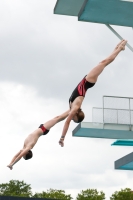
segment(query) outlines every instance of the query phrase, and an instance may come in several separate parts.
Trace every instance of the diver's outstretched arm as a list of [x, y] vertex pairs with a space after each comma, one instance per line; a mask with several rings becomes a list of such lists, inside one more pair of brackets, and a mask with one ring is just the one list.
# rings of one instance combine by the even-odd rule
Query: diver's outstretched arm
[[17, 163], [22, 157], [28, 153], [29, 149], [30, 148], [21, 150], [14, 156], [9, 165], [6, 166], [8, 167], [12, 170], [13, 169], [13, 165]]
[[56, 124], [59, 122], [64, 120], [68, 115], [70, 111], [71, 110], [67, 110], [67, 111], [60, 115], [55, 117], [55, 118], [52, 119], [43, 124], [45, 128], [49, 130], [51, 128]]
[[69, 113], [64, 125], [61, 137], [59, 141], [59, 146], [60, 144], [62, 148], [64, 145], [64, 140], [68, 130], [70, 123], [78, 109], [76, 105], [74, 109], [73, 107]]

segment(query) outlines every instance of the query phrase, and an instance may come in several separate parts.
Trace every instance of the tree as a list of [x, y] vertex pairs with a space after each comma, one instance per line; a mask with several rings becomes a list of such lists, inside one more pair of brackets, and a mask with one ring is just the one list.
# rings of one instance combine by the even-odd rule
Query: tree
[[76, 200], [104, 200], [105, 198], [105, 194], [101, 191], [99, 195], [99, 192], [95, 189], [89, 189], [85, 190], [82, 190], [80, 194], [77, 195]]
[[32, 195], [31, 189], [30, 185], [27, 184], [23, 181], [14, 180], [10, 180], [9, 183], [6, 183], [0, 184], [0, 196], [12, 196], [27, 197], [31, 197]]
[[31, 197], [38, 198], [50, 198], [53, 199], [51, 198], [55, 199], [68, 200], [69, 200], [73, 199], [70, 194], [68, 195], [66, 195], [64, 190], [60, 190], [51, 189], [47, 190], [47, 192], [44, 192], [44, 191], [41, 193], [36, 193]]
[[124, 188], [126, 189], [121, 189], [121, 191], [117, 191], [113, 194], [112, 195], [110, 198], [110, 200], [133, 200], [133, 191], [129, 188]]

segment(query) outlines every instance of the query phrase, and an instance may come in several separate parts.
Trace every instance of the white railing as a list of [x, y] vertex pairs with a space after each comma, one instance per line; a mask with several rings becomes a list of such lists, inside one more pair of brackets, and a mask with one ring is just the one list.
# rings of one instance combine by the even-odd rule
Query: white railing
[[94, 107], [93, 110], [92, 114], [92, 118], [93, 122], [99, 123], [103, 123], [103, 124], [107, 123], [120, 124], [124, 124], [133, 125], [133, 98], [129, 97], [125, 97], [107, 96], [103, 96], [103, 108]]
[[102, 108], [94, 107], [93, 110], [92, 115], [93, 113], [92, 117], [92, 121], [98, 123], [108, 123], [123, 124], [127, 124], [132, 125], [133, 123], [133, 110], [121, 109], [116, 109], [106, 108]]

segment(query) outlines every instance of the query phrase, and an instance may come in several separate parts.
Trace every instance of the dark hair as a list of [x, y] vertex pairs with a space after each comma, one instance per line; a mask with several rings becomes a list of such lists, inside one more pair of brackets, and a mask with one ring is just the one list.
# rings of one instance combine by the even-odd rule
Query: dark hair
[[78, 123], [82, 122], [85, 116], [83, 110], [82, 112], [81, 108], [77, 114], [78, 122], [76, 123]]
[[33, 154], [31, 150], [28, 151], [28, 152], [24, 157], [25, 160], [31, 159], [33, 156]]

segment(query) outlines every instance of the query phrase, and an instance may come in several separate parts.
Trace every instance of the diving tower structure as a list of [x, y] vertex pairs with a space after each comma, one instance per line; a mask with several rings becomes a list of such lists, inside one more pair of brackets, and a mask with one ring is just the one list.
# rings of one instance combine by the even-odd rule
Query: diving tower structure
[[[105, 24], [120, 40], [123, 39], [110, 25], [124, 26], [127, 27], [133, 27], [133, 0], [84, 0], [57, 0], [56, 4], [54, 8], [54, 14], [65, 15], [70, 16], [74, 16], [78, 17], [78, 21]], [[127, 43], [127, 47], [133, 52], [133, 48]]]
[[[92, 122], [81, 122], [72, 132], [73, 137], [83, 137], [91, 138], [112, 139], [118, 139], [111, 145], [114, 146], [133, 146], [133, 98], [131, 97], [106, 96], [103, 96], [103, 107], [101, 108], [93, 108], [92, 113]], [[132, 155], [123, 156], [125, 157], [121, 158], [117, 161], [115, 161], [115, 169], [133, 170], [133, 153], [130, 154]]]
[[73, 131], [73, 136], [76, 137], [88, 137], [96, 138], [117, 139], [124, 139], [131, 140], [130, 143], [133, 139], [133, 98], [127, 97], [107, 96], [103, 96], [103, 107], [101, 108], [94, 107], [92, 111], [92, 122], [81, 122]]

